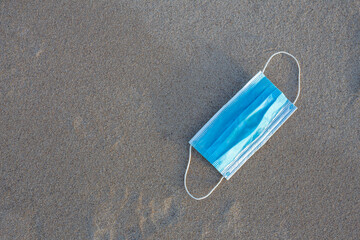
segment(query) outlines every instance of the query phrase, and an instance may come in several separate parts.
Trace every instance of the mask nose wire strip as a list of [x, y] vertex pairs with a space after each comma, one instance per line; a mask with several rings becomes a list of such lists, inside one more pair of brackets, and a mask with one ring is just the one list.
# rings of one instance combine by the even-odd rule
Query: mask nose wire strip
[[225, 177], [222, 177], [213, 189], [206, 195], [202, 197], [196, 198], [198, 197], [195, 197], [188, 191], [186, 183], [187, 175], [191, 161], [191, 151], [192, 147], [190, 144], [189, 155], [189, 159], [188, 163], [184, 177], [184, 183], [185, 189], [189, 196], [196, 200], [202, 200], [206, 198], [211, 195], [212, 192], [219, 186], [221, 182], [224, 178]]
[[298, 99], [300, 95], [301, 88], [300, 73], [301, 72], [300, 65], [297, 59], [291, 54], [287, 52], [283, 51], [279, 51], [279, 52], [274, 53], [269, 59], [266, 63], [262, 71], [264, 73], [265, 70], [271, 59], [275, 56], [279, 54], [283, 54], [287, 55], [291, 57], [296, 61], [298, 68], [298, 92], [296, 97], [293, 103], [294, 105]]

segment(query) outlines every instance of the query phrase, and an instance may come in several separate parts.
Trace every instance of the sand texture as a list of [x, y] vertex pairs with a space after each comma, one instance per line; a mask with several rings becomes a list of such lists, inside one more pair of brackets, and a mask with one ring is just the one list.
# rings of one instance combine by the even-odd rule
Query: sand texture
[[[96, 1], [32, 1], [2, 0], [0, 4], [0, 239], [100, 239], [104, 240], [143, 239], [360, 239], [360, 66], [360, 1], [354, 1], [247, 1]], [[302, 69], [302, 93], [297, 103], [298, 109], [265, 145], [228, 181], [224, 181], [210, 197], [203, 201], [192, 200], [183, 189], [183, 178], [188, 159], [188, 141], [249, 79], [262, 69], [270, 54], [280, 50], [288, 51], [299, 59]], [[297, 88], [297, 67], [290, 58], [282, 55], [269, 64], [266, 74], [291, 100], [295, 99]], [[195, 152], [188, 178], [189, 189], [197, 196], [203, 195], [217, 183], [220, 175], [212, 165]]]

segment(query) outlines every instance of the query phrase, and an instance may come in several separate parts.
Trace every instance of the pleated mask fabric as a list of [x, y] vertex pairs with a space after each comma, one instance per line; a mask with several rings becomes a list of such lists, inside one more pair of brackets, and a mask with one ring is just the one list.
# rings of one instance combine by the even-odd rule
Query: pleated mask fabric
[[[298, 99], [300, 92], [300, 67], [296, 58], [292, 55], [286, 52], [281, 51], [274, 54], [270, 57], [263, 70], [259, 72], [202, 127], [189, 142], [190, 143], [189, 162], [184, 179], [185, 189], [192, 198], [199, 200], [206, 198], [211, 194], [224, 178], [229, 180], [244, 163], [262, 146], [266, 143], [269, 139], [296, 110], [297, 108], [294, 104]], [[186, 177], [191, 159], [191, 147], [193, 147], [219, 171], [223, 177], [207, 196], [196, 198], [190, 194], [186, 186]], [[289, 101], [283, 93], [265, 76], [264, 72], [271, 59], [276, 55], [282, 53], [294, 58], [299, 68], [299, 87], [298, 94], [294, 102]]]

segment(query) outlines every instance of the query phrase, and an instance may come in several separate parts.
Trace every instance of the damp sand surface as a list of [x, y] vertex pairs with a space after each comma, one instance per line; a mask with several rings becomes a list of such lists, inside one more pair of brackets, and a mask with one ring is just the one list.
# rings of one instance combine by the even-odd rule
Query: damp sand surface
[[[277, 1], [258, 3], [251, 1], [200, 2], [172, 1], [151, 2], [143, 1], [6, 1], [0, 3], [0, 239], [283, 239], [357, 239], [360, 235], [359, 174], [360, 144], [359, 15], [359, 1]], [[302, 92], [297, 103], [298, 109], [292, 116], [258, 152], [228, 181], [224, 181], [208, 199], [194, 202], [186, 193], [183, 186], [183, 177], [188, 159], [188, 141], [249, 79], [262, 69], [270, 54], [280, 50], [288, 51], [297, 57], [302, 67]], [[297, 92], [297, 67], [290, 58], [277, 56], [266, 69], [266, 76], [283, 91], [290, 100], [294, 100]], [[196, 196], [205, 195], [217, 182], [221, 175], [204, 159], [195, 152], [188, 178], [189, 189]]]

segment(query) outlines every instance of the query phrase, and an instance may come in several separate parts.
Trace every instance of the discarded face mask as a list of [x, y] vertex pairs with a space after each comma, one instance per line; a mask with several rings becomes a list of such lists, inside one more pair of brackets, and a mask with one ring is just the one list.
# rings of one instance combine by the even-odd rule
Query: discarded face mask
[[[281, 51], [272, 55], [265, 65], [263, 70], [258, 73], [227, 103], [208, 121], [190, 141], [189, 159], [184, 178], [185, 191], [195, 200], [201, 200], [207, 198], [216, 188], [225, 177], [228, 181], [242, 165], [259, 149], [263, 146], [266, 142], [295, 111], [297, 108], [295, 104], [300, 94], [300, 65], [296, 58], [292, 55], [286, 52]], [[186, 179], [191, 160], [191, 152], [192, 146], [217, 169], [221, 173], [222, 177], [215, 187], [206, 195], [198, 198], [193, 196], [188, 190], [186, 184]], [[265, 69], [272, 58], [278, 54], [285, 54], [291, 57], [296, 61], [298, 68], [298, 92], [294, 102], [290, 102], [285, 96], [264, 74]]]

